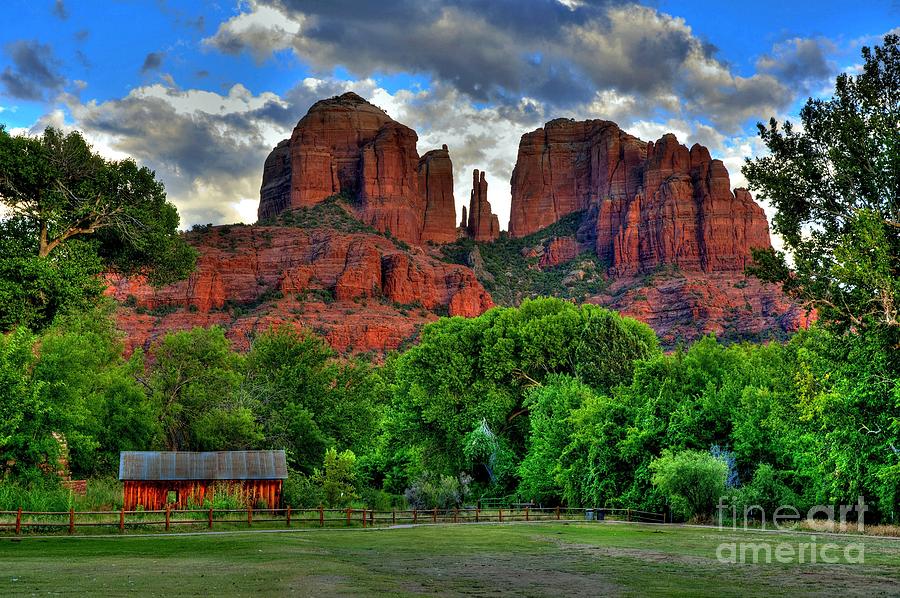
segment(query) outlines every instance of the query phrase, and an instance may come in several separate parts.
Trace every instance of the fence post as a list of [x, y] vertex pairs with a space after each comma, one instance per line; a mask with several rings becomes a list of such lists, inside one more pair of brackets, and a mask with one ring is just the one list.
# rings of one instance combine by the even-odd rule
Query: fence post
[[499, 522], [503, 522], [503, 518], [502, 507], [498, 507], [498, 510]]
[[396, 510], [394, 509], [392, 509], [392, 525], [395, 525], [396, 523]]
[[417, 522], [417, 509], [414, 508], [413, 511], [413, 523], [416, 524]]
[[75, 522], [74, 507], [71, 507], [69, 513], [69, 534], [73, 534], [75, 529]]
[[291, 507], [289, 504], [286, 511], [286, 523], [287, 527], [291, 527]]
[[557, 504], [556, 511], [556, 519], [559, 520], [560, 520], [560, 508]]
[[367, 528], [367, 509], [363, 507], [362, 512], [362, 520], [363, 528]]
[[479, 522], [480, 508], [480, 506], [476, 506], [475, 517], [475, 521], [476, 523]]
[[455, 507], [454, 512], [453, 521], [454, 523], [458, 523], [458, 515], [459, 509]]
[[119, 526], [120, 532], [124, 532], [125, 515], [125, 511], [124, 507], [123, 507], [120, 512], [120, 517]]
[[375, 511], [374, 509], [369, 511], [370, 521], [370, 525], [373, 526], [375, 525], [375, 519], [374, 515]]
[[166, 531], [170, 531], [170, 505], [168, 504], [166, 505], [165, 516], [165, 527]]
[[17, 536], [21, 533], [22, 513], [22, 509], [23, 508], [19, 507], [17, 512], [15, 532]]
[[318, 509], [319, 513], [319, 517], [320, 527], [324, 527], [324, 509], [322, 505], [320, 505]]
[[208, 512], [208, 527], [210, 530], [213, 529], [213, 522], [214, 512], [213, 508], [210, 508]]
[[631, 515], [631, 508], [627, 509], [627, 521], [629, 522], [632, 520]]
[[351, 519], [352, 509], [348, 507], [347, 509], [346, 516], [346, 525], [350, 527], [351, 521]]
[[437, 521], [437, 507], [434, 507], [433, 510], [433, 523], [436, 523]]

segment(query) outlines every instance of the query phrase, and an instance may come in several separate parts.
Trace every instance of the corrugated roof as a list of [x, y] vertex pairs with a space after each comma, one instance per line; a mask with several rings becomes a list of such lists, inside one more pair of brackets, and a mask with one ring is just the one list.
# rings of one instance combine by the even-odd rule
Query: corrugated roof
[[287, 479], [286, 453], [282, 450], [261, 450], [259, 451], [234, 451], [200, 452], [174, 451], [169, 452], [151, 451], [124, 451], [120, 453], [119, 480], [248, 480]]

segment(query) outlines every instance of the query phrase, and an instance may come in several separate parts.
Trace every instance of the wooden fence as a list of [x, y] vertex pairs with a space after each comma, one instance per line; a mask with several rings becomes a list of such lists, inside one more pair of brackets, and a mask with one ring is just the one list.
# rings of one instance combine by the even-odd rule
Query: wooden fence
[[612, 520], [658, 523], [666, 523], [665, 515], [629, 509], [575, 509], [563, 507], [550, 508], [486, 509], [477, 508], [375, 511], [368, 509], [348, 508], [344, 509], [312, 508], [254, 509], [250, 506], [246, 510], [224, 509], [188, 509], [92, 511], [44, 512], [19, 510], [15, 511], [0, 511], [0, 530], [12, 530], [18, 535], [29, 529], [40, 531], [66, 530], [71, 535], [79, 528], [96, 527], [116, 528], [123, 533], [128, 529], [158, 529], [162, 525], [167, 532], [174, 526], [194, 526], [198, 528], [213, 530], [216, 525], [239, 525], [249, 527], [260, 524], [279, 524], [285, 526], [326, 527], [351, 526], [362, 527], [451, 523], [512, 522]]

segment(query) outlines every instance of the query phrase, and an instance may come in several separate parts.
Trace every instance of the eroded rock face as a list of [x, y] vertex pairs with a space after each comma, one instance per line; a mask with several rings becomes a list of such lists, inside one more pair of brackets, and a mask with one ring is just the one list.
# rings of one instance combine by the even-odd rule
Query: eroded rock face
[[247, 348], [250, 334], [284, 322], [319, 331], [338, 351], [384, 351], [397, 348], [426, 322], [437, 318], [436, 313], [466, 316], [479, 315], [494, 305], [490, 297], [469, 268], [435, 260], [419, 250], [405, 251], [383, 236], [371, 234], [348, 234], [326, 229], [233, 226], [212, 228], [201, 233], [191, 233], [188, 240], [201, 252], [196, 270], [187, 280], [157, 289], [141, 278], [110, 277], [107, 294], [123, 304], [117, 321], [126, 334], [128, 347], [146, 346], [157, 337], [169, 331], [216, 324], [224, 326], [239, 348]]
[[500, 232], [498, 216], [492, 213], [490, 204], [487, 198], [487, 184], [484, 172], [474, 169], [473, 174], [473, 185], [470, 195], [470, 201], [468, 213], [467, 232], [469, 237], [477, 241], [492, 241], [499, 238]]
[[664, 264], [673, 264], [687, 271], [742, 271], [750, 259], [752, 248], [770, 247], [767, 222], [763, 211], [743, 188], [731, 192], [728, 174], [721, 160], [712, 160], [707, 149], [697, 144], [690, 150], [669, 133], [655, 143], [644, 143], [608, 121], [576, 121], [560, 119], [522, 137], [517, 163], [513, 173], [510, 236], [520, 237], [531, 234], [574, 212], [585, 211], [583, 229], [591, 229], [584, 235], [594, 241], [598, 256], [610, 263], [609, 273], [618, 276], [650, 271]]
[[340, 192], [351, 199], [358, 217], [363, 221], [408, 243], [450, 242], [456, 239], [455, 212], [452, 184], [452, 166], [446, 146], [428, 153], [420, 160], [416, 149], [417, 135], [412, 129], [393, 120], [383, 111], [352, 92], [315, 103], [295, 127], [291, 139], [279, 144], [266, 161], [258, 213], [261, 221], [287, 209], [312, 206]]
[[279, 213], [289, 208], [291, 192], [291, 163], [290, 140], [284, 140], [275, 147], [266, 159], [263, 172], [263, 181], [260, 193], [260, 204], [258, 210], [258, 219], [263, 220], [273, 218]]
[[782, 339], [802, 328], [806, 328], [815, 317], [787, 299], [777, 286], [735, 272], [676, 272], [672, 270], [655, 274], [651, 278], [622, 276], [614, 280], [606, 294], [593, 297], [588, 301], [605, 306], [647, 323], [657, 332], [664, 346], [672, 347], [684, 342], [692, 342], [711, 332], [724, 341]]
[[425, 211], [421, 236], [421, 242], [450, 243], [456, 240], [457, 236], [455, 219], [456, 213], [453, 189], [453, 172], [452, 163], [447, 146], [443, 145], [441, 149], [428, 151], [418, 161], [418, 182], [419, 192], [423, 198]]

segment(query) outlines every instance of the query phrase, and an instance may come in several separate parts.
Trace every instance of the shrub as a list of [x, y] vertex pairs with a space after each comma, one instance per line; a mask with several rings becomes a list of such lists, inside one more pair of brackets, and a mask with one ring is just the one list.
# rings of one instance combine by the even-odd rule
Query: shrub
[[652, 482], [668, 499], [674, 511], [686, 518], [707, 519], [712, 513], [718, 501], [725, 493], [725, 485], [728, 469], [725, 462], [705, 452], [697, 451], [685, 451], [675, 454], [665, 451], [661, 457], [651, 462]]
[[446, 509], [462, 507], [470, 497], [470, 486], [472, 477], [462, 472], [458, 477], [447, 476], [443, 475], [437, 476], [426, 474], [405, 491], [404, 495], [409, 506], [415, 509], [424, 509], [433, 508]]
[[309, 476], [303, 475], [301, 472], [291, 471], [283, 486], [283, 499], [285, 504], [297, 508], [312, 508], [324, 504], [324, 495], [321, 488], [314, 483]]

